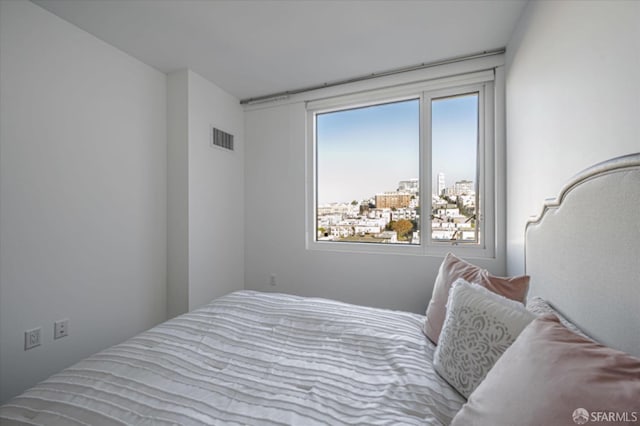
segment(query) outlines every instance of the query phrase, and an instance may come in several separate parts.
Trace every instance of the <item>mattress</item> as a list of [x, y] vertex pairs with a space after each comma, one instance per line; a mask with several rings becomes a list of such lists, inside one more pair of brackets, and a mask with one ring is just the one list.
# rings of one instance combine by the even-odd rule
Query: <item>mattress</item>
[[203, 424], [274, 425], [331, 425], [346, 424], [379, 425], [447, 425], [465, 401], [432, 368], [432, 359], [435, 348], [421, 332], [424, 317], [416, 314], [351, 305], [330, 300], [242, 290], [222, 297], [201, 308], [166, 322], [115, 346], [98, 353], [56, 374], [0, 407], [0, 424], [81, 425], [199, 425]]

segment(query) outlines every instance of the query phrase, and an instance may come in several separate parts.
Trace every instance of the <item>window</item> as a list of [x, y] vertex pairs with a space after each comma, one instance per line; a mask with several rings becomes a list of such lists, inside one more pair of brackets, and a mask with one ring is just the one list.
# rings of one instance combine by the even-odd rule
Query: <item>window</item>
[[494, 205], [495, 196], [494, 173], [493, 78], [489, 79], [483, 78], [472, 84], [435, 84], [411, 90], [406, 88], [396, 94], [389, 90], [357, 95], [325, 102], [308, 103], [310, 156], [308, 169], [312, 172], [309, 188], [308, 244], [311, 248], [352, 251], [392, 251], [400, 253], [423, 254], [456, 251], [492, 257], [495, 243]]

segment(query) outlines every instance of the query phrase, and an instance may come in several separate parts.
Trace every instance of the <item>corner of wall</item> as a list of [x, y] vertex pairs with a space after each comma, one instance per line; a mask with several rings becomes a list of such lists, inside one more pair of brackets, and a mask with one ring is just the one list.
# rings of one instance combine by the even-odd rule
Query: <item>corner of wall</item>
[[188, 155], [188, 70], [184, 69], [168, 74], [167, 79], [167, 316], [171, 318], [188, 311], [188, 284], [189, 280], [188, 257]]

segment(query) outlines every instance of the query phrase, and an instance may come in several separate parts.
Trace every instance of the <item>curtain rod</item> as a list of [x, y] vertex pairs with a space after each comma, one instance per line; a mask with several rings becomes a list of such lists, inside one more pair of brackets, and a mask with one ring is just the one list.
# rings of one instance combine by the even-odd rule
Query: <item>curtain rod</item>
[[246, 105], [278, 100], [285, 99], [292, 95], [303, 93], [320, 89], [338, 86], [356, 82], [364, 81], [375, 78], [387, 76], [439, 66], [480, 58], [498, 55], [505, 53], [505, 48], [500, 48], [476, 53], [469, 55], [459, 56], [437, 61], [399, 68], [386, 71], [369, 74], [342, 80], [285, 91], [240, 100], [240, 104]]

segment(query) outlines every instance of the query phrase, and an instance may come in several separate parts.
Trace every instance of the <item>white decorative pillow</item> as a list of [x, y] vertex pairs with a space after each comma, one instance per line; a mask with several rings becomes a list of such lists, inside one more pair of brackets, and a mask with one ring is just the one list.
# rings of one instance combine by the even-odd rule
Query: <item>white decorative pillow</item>
[[523, 304], [500, 296], [476, 284], [470, 284], [460, 278], [453, 284], [447, 304], [447, 311], [444, 324], [434, 356], [434, 369], [459, 392], [467, 398], [480, 383], [500, 356], [515, 340], [520, 333], [536, 316], [527, 310]]
[[527, 301], [526, 309], [539, 316], [542, 316], [548, 314], [552, 314], [558, 317], [561, 324], [571, 331], [580, 336], [588, 339], [593, 340], [588, 336], [577, 326], [565, 317], [553, 306], [547, 301], [538, 296], [536, 296]]

